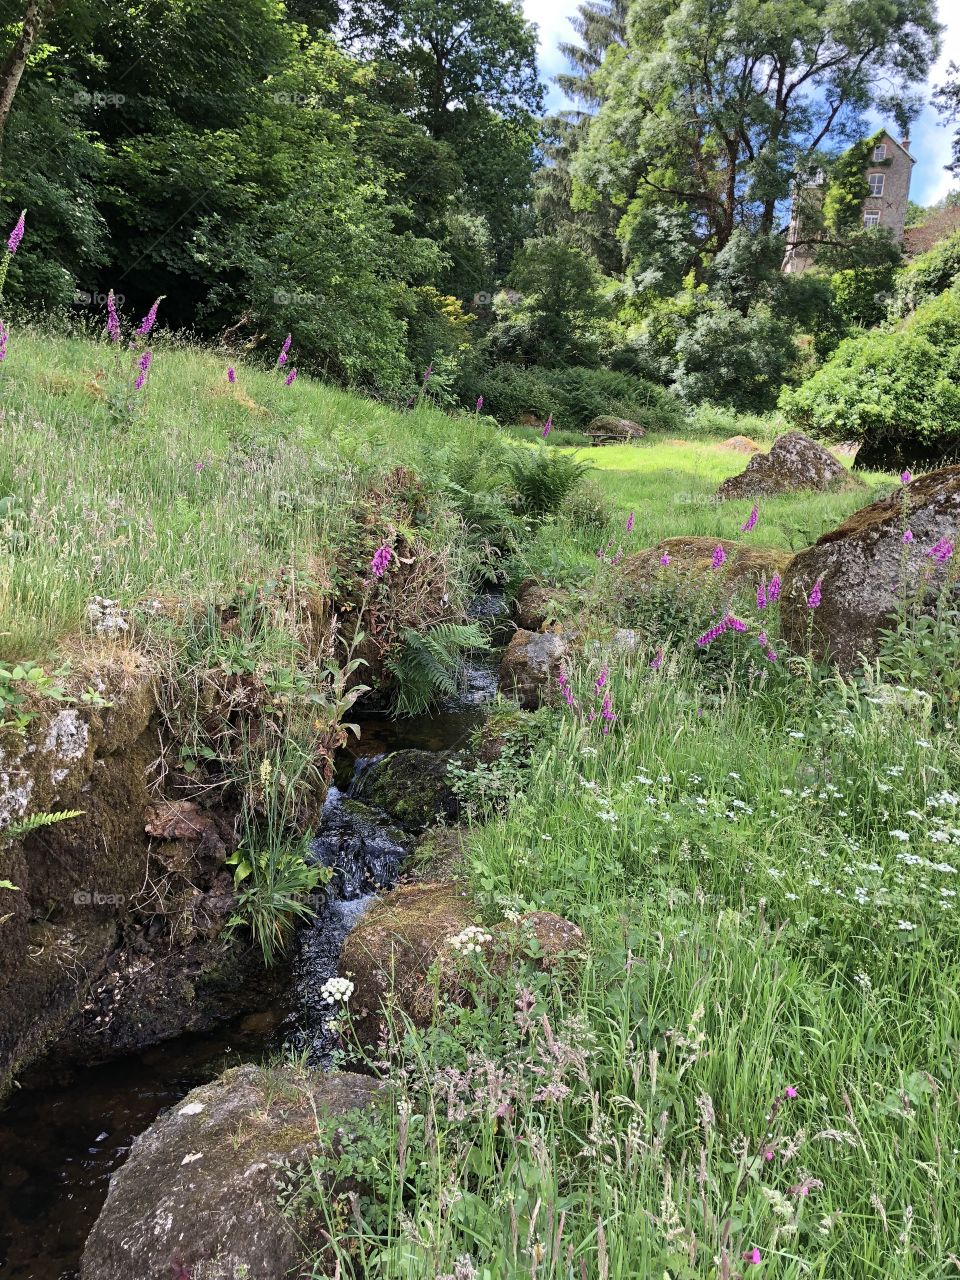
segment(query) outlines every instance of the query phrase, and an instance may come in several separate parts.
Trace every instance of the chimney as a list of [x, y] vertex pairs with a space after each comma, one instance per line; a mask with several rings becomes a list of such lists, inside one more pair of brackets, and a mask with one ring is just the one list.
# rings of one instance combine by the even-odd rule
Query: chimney
[[905, 151], [909, 152], [910, 146], [910, 139], [909, 134], [905, 134], [901, 141], [901, 146]]

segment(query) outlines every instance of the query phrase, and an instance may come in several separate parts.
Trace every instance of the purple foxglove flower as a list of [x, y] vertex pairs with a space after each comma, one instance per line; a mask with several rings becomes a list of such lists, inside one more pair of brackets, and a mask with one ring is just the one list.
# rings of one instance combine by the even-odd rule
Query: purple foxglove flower
[[374, 577], [379, 579], [383, 577], [391, 561], [393, 553], [389, 545], [383, 544], [378, 548], [373, 557], [370, 566], [370, 570]]
[[601, 714], [604, 721], [604, 734], [608, 734], [611, 726], [615, 720], [616, 716], [612, 708], [612, 702], [610, 693], [608, 691], [604, 698], [601, 709]]
[[7, 351], [7, 346], [9, 334], [0, 320], [0, 364], [6, 359]]
[[633, 510], [631, 511], [626, 524], [626, 531], [628, 534], [632, 532], [634, 525], [635, 519]]
[[609, 670], [607, 666], [604, 666], [601, 670], [595, 684], [595, 693], [598, 697], [607, 683], [609, 674]]
[[807, 605], [810, 610], [815, 609], [819, 607], [822, 601], [822, 579], [817, 579], [807, 598]]
[[119, 342], [121, 336], [119, 319], [117, 311], [115, 297], [112, 289], [108, 291], [107, 302], [107, 331], [111, 342], [115, 343]]
[[767, 588], [765, 582], [761, 582], [757, 589], [756, 598], [756, 602], [758, 610], [762, 610], [766, 608], [768, 603]]
[[236, 372], [234, 367], [230, 366], [227, 370], [227, 377], [228, 383], [232, 385], [236, 383]]
[[483, 395], [480, 395], [477, 400], [476, 405], [476, 411], [478, 414], [482, 411], [484, 403], [484, 399]]
[[549, 414], [541, 434], [545, 440], [551, 432], [553, 427], [552, 418], [552, 414]]
[[712, 561], [712, 569], [716, 571], [724, 565], [727, 559], [725, 551], [722, 544], [718, 543], [714, 551]]
[[769, 603], [776, 602], [780, 597], [782, 586], [782, 581], [780, 575], [775, 573], [769, 585], [767, 594]]
[[671, 561], [669, 554], [665, 553], [660, 557], [660, 565], [664, 567], [668, 567]]
[[747, 521], [741, 527], [741, 532], [750, 532], [754, 530], [758, 522], [759, 513], [758, 506], [754, 505], [749, 516]]
[[925, 553], [937, 563], [941, 565], [951, 558], [954, 552], [954, 544], [946, 537], [942, 537]]
[[914, 535], [911, 529], [906, 529], [902, 537], [902, 542], [906, 544], [911, 544], [914, 540]]
[[725, 621], [728, 627], [739, 633], [744, 633], [747, 629], [746, 623], [733, 615], [727, 614]]
[[664, 652], [662, 648], [658, 648], [653, 658], [650, 663], [650, 667], [654, 672], [658, 672], [661, 668], [664, 660]]
[[290, 371], [287, 375], [284, 381], [286, 386], [289, 386], [297, 379], [298, 371], [296, 367], [292, 367]]
[[292, 335], [288, 334], [283, 344], [277, 360], [277, 367], [281, 368], [287, 363], [288, 355], [292, 341]]
[[194, 471], [195, 469], [195, 474], [200, 474], [204, 467], [204, 463], [202, 460], [198, 460], [195, 464]]
[[146, 382], [152, 361], [152, 352], [148, 350], [143, 353], [137, 363], [137, 367], [139, 371], [135, 384], [135, 390], [140, 391]]
[[900, 476], [900, 483], [905, 486], [910, 484], [913, 476], [909, 470], [904, 470]]
[[147, 337], [153, 329], [156, 320], [158, 308], [165, 295], [160, 295], [153, 304], [135, 332], [137, 336]]
[[12, 230], [7, 241], [7, 250], [11, 257], [15, 255], [24, 237], [25, 225], [25, 211], [23, 211], [20, 216], [15, 226]]
[[769, 662], [774, 663], [778, 661], [778, 658], [776, 653], [772, 648], [768, 648], [765, 653], [765, 657]]

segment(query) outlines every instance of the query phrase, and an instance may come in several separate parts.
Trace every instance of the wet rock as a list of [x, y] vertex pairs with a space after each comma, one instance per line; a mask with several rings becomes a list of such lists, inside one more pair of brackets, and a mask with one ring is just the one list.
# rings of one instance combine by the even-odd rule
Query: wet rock
[[379, 1044], [385, 1032], [385, 1009], [403, 1013], [418, 1027], [430, 1026], [444, 1003], [464, 1003], [471, 997], [463, 979], [462, 941], [465, 930], [474, 930], [470, 941], [484, 950], [492, 970], [502, 975], [524, 960], [559, 976], [576, 970], [578, 956], [586, 950], [586, 940], [579, 927], [550, 912], [535, 912], [488, 927], [477, 926], [478, 911], [465, 886], [457, 881], [434, 881], [398, 886], [373, 907], [347, 939], [341, 960], [341, 972], [356, 984], [350, 1005], [353, 1028], [360, 1043], [372, 1048]]
[[[960, 542], [960, 466], [953, 466], [925, 475], [880, 501], [861, 509], [794, 558], [785, 576], [781, 606], [781, 629], [788, 643], [798, 652], [806, 651], [809, 636], [815, 657], [835, 661], [844, 671], [855, 667], [861, 654], [869, 658], [875, 654], [881, 630], [892, 617], [899, 599], [925, 593], [931, 605], [951, 573], [952, 558], [941, 565], [927, 553], [943, 537], [954, 543]], [[822, 582], [820, 607], [812, 610], [806, 606], [811, 590], [818, 579]], [[908, 527], [914, 539], [905, 545], [902, 536]]]
[[384, 812], [397, 823], [407, 829], [422, 830], [436, 822], [456, 822], [460, 805], [448, 778], [447, 766], [458, 754], [452, 751], [434, 752], [419, 750], [403, 750], [395, 752], [372, 764], [362, 775], [357, 786], [357, 795], [363, 802]]
[[778, 438], [768, 454], [756, 453], [743, 473], [723, 481], [716, 495], [722, 500], [807, 491], [821, 492], [860, 487], [861, 483], [825, 448], [798, 432], [790, 432]]
[[595, 445], [611, 443], [616, 444], [630, 443], [645, 436], [647, 432], [638, 424], [630, 420], [613, 416], [600, 416], [592, 420], [585, 429], [585, 433]]
[[[745, 546], [730, 540], [700, 537], [670, 538], [625, 560], [622, 567], [623, 577], [632, 586], [641, 590], [651, 590], [659, 581], [675, 586], [686, 583], [691, 589], [701, 590], [704, 578], [713, 584], [720, 583], [730, 596], [741, 590], [751, 590], [778, 572], [782, 575], [791, 558], [791, 553], [768, 548]], [[723, 547], [726, 557], [724, 565], [718, 570], [712, 568], [714, 554], [718, 544]], [[669, 558], [666, 566], [662, 562], [664, 557]]]
[[81, 1280], [167, 1280], [185, 1274], [192, 1280], [280, 1280], [309, 1273], [301, 1267], [307, 1246], [319, 1242], [301, 1239], [276, 1202], [284, 1172], [320, 1153], [314, 1109], [323, 1116], [345, 1118], [336, 1145], [349, 1141], [350, 1114], [373, 1105], [381, 1086], [371, 1078], [357, 1075], [302, 1072], [289, 1068], [271, 1072], [248, 1064], [227, 1072], [216, 1081], [193, 1091], [137, 1138], [124, 1165], [112, 1176], [105, 1206], [87, 1241], [81, 1268]]
[[499, 686], [502, 693], [515, 697], [524, 709], [535, 709], [550, 700], [567, 651], [567, 645], [559, 635], [551, 633], [536, 633], [521, 628], [516, 631], [505, 651], [501, 663]]
[[555, 621], [559, 611], [569, 599], [569, 593], [560, 589], [545, 586], [533, 581], [522, 583], [517, 595], [514, 608], [515, 617], [520, 628], [534, 632], [542, 630], [549, 624]]
[[183, 840], [203, 843], [222, 857], [226, 852], [226, 846], [217, 822], [214, 816], [194, 802], [181, 800], [168, 800], [148, 808], [146, 814], [145, 833], [161, 840]]
[[441, 879], [451, 879], [463, 874], [465, 867], [465, 851], [467, 832], [461, 827], [435, 827], [425, 832], [413, 849], [409, 865], [405, 870], [405, 877], [412, 881], [435, 881]]

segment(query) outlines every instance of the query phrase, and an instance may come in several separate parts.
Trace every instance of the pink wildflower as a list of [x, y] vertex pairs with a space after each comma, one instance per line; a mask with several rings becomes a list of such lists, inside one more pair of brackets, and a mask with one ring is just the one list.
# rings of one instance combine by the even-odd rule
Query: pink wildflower
[[136, 391], [140, 391], [145, 384], [152, 362], [152, 352], [148, 350], [141, 355], [137, 365], [139, 371], [134, 385]]
[[604, 727], [604, 734], [608, 734], [611, 726], [616, 717], [612, 709], [612, 702], [610, 694], [608, 690], [604, 698], [601, 709], [601, 714], [605, 722]]
[[659, 647], [650, 663], [650, 667], [654, 672], [658, 672], [661, 668], [664, 660], [664, 650]]
[[754, 530], [758, 522], [759, 511], [757, 505], [754, 505], [746, 522], [741, 527], [741, 532], [750, 532]]
[[776, 653], [772, 648], [768, 648], [765, 653], [765, 657], [769, 662], [774, 663], [778, 661], [778, 658]]
[[549, 414], [541, 434], [545, 440], [551, 432], [553, 427], [552, 418], [552, 414]]
[[7, 351], [7, 346], [9, 334], [0, 320], [0, 364], [6, 359]]
[[664, 567], [668, 567], [671, 561], [669, 554], [665, 553], [660, 557], [660, 565]]
[[807, 604], [809, 609], [815, 609], [819, 607], [822, 601], [822, 579], [817, 579], [807, 599]]
[[942, 537], [925, 553], [937, 563], [941, 565], [951, 558], [954, 552], [954, 544], [946, 537]]
[[788, 1086], [785, 1091], [785, 1097], [788, 1099], [796, 1099], [798, 1095], [798, 1091], [796, 1087]]
[[433, 367], [432, 362], [428, 365], [423, 376], [423, 385], [426, 386], [433, 374]]
[[7, 250], [11, 257], [15, 255], [23, 239], [25, 228], [25, 211], [23, 211], [8, 238], [7, 245]]
[[767, 594], [769, 602], [773, 603], [779, 599], [782, 587], [782, 581], [779, 574], [775, 573], [769, 585]]
[[480, 395], [477, 400], [476, 405], [476, 411], [478, 414], [482, 411], [484, 403], [484, 399], [483, 395]]
[[599, 673], [595, 686], [595, 694], [599, 697], [601, 692], [607, 684], [609, 674], [609, 670], [607, 666], [604, 666]]
[[292, 367], [289, 373], [284, 380], [286, 386], [290, 386], [294, 382], [297, 377], [298, 371], [296, 367]]
[[762, 1260], [761, 1251], [756, 1246], [743, 1254], [743, 1258], [748, 1264], [759, 1265]]
[[767, 606], [768, 600], [766, 582], [761, 582], [757, 589], [756, 600], [758, 610], [764, 610]]
[[712, 562], [712, 570], [719, 570], [725, 563], [727, 559], [725, 551], [722, 544], [718, 543], [713, 553]]
[[626, 531], [628, 534], [631, 533], [634, 527], [634, 513], [635, 512], [631, 511], [626, 524]]
[[292, 341], [292, 335], [288, 334], [283, 344], [277, 360], [277, 367], [281, 368], [287, 363], [288, 355]]
[[107, 331], [111, 342], [115, 343], [119, 342], [121, 336], [119, 319], [117, 311], [115, 297], [112, 289], [108, 291], [107, 302]]
[[145, 337], [149, 335], [155, 323], [158, 309], [163, 297], [163, 296], [157, 298], [143, 319], [140, 325], [135, 332], [137, 336]]
[[391, 548], [387, 544], [383, 544], [378, 548], [373, 557], [370, 566], [371, 571], [374, 577], [378, 578], [382, 578], [391, 561], [393, 553]]
[[914, 540], [914, 535], [911, 529], [906, 529], [902, 537], [902, 542], [906, 544], [911, 544]]
[[908, 470], [904, 470], [900, 476], [900, 481], [903, 486], [910, 485], [912, 478], [912, 473]]
[[236, 382], [236, 372], [234, 366], [228, 367], [226, 376], [229, 384], [234, 385]]

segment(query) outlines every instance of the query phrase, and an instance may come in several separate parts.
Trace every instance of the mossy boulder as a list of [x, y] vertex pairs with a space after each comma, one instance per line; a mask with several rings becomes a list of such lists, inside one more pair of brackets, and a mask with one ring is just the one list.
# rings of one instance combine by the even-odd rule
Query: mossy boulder
[[[882, 628], [891, 620], [900, 599], [925, 595], [931, 604], [948, 580], [957, 594], [953, 556], [940, 563], [927, 553], [942, 539], [960, 544], [960, 466], [952, 466], [925, 475], [898, 489], [888, 497], [861, 509], [796, 556], [785, 574], [781, 604], [781, 630], [788, 643], [798, 652], [805, 652], [809, 643], [816, 658], [832, 660], [846, 671], [856, 666], [862, 656], [874, 657]], [[814, 584], [821, 581], [821, 606], [809, 609], [807, 603]], [[913, 539], [906, 543], [902, 540], [908, 528]]]
[[407, 1016], [415, 1026], [425, 1027], [435, 1021], [445, 1003], [463, 1003], [469, 999], [469, 983], [464, 979], [463, 955], [458, 943], [464, 931], [476, 926], [480, 932], [474, 934], [492, 970], [504, 976], [521, 961], [529, 960], [560, 978], [569, 973], [587, 944], [581, 929], [551, 912], [537, 912], [487, 927], [477, 927], [481, 915], [466, 886], [454, 879], [400, 885], [375, 904], [348, 937], [341, 958], [340, 972], [354, 981], [355, 989], [349, 1005], [354, 1032], [361, 1044], [374, 1049], [385, 1035], [389, 1010]]
[[540, 584], [534, 581], [526, 581], [519, 587], [514, 607], [514, 613], [519, 627], [525, 630], [536, 632], [542, 630], [555, 621], [558, 615], [569, 601], [570, 597], [569, 592]]
[[718, 487], [717, 496], [722, 500], [737, 499], [806, 491], [823, 492], [862, 487], [862, 482], [854, 476], [823, 446], [798, 432], [788, 432], [776, 440], [768, 453], [756, 453], [741, 474], [727, 479]]
[[[701, 537], [669, 538], [624, 560], [622, 568], [623, 579], [630, 585], [642, 591], [650, 590], [660, 582], [700, 591], [706, 580], [713, 584], [720, 584], [728, 595], [733, 595], [740, 591], [754, 589], [764, 580], [769, 581], [775, 573], [783, 574], [791, 559], [791, 553], [769, 548], [747, 546], [731, 540]], [[723, 547], [726, 559], [720, 570], [713, 570], [713, 558], [718, 545]]]
[[631, 443], [644, 437], [646, 433], [645, 429], [632, 420], [609, 415], [593, 418], [584, 430], [594, 445]]
[[456, 822], [459, 810], [459, 803], [448, 777], [448, 764], [459, 754], [451, 751], [433, 752], [421, 750], [400, 750], [384, 757], [370, 766], [359, 779], [356, 796], [366, 805], [381, 810], [399, 825], [409, 830], [423, 830], [437, 822]]
[[339, 1146], [350, 1141], [350, 1114], [374, 1105], [381, 1085], [370, 1077], [345, 1073], [323, 1074], [286, 1067], [273, 1072], [249, 1064], [229, 1071], [213, 1082], [191, 1092], [135, 1140], [127, 1160], [111, 1178], [106, 1202], [85, 1246], [81, 1270], [83, 1280], [167, 1280], [182, 1275], [194, 1280], [283, 1280], [310, 1273], [303, 1265], [308, 1248], [320, 1242], [301, 1235], [279, 1206], [278, 1195], [286, 1171], [322, 1154], [315, 1115], [344, 1118], [334, 1144]]

